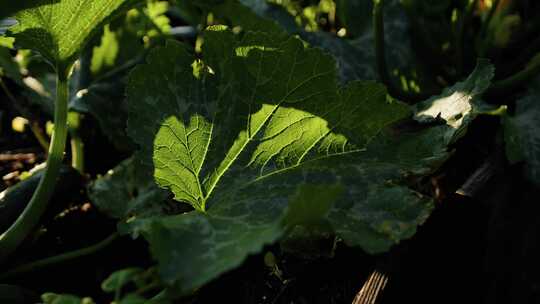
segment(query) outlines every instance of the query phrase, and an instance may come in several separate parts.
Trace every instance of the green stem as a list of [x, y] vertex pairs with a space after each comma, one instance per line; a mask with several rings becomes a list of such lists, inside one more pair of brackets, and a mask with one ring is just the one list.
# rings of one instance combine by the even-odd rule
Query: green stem
[[505, 79], [493, 83], [489, 89], [489, 94], [497, 94], [506, 92], [511, 91], [520, 86], [527, 81], [531, 79], [540, 73], [540, 53], [538, 53], [527, 65], [524, 69], [517, 73]]
[[480, 47], [479, 53], [479, 57], [485, 57], [485, 53], [487, 52], [488, 47], [491, 43], [491, 35], [488, 35], [489, 26], [491, 22], [499, 5], [500, 0], [494, 0], [486, 18], [486, 19], [482, 24], [479, 37], [482, 39], [482, 43]]
[[385, 38], [384, 25], [384, 15], [383, 11], [384, 5], [384, 0], [373, 0], [373, 22], [375, 46], [376, 60], [377, 70], [381, 81], [387, 88], [390, 95], [403, 101], [412, 102], [412, 103], [420, 101], [427, 97], [419, 94], [413, 94], [402, 90], [397, 86], [394, 83], [389, 75], [385, 55], [385, 43], [384, 36]]
[[471, 23], [471, 20], [473, 16], [474, 9], [477, 5], [478, 0], [474, 0], [468, 4], [463, 15], [458, 23], [458, 31], [456, 39], [457, 61], [457, 76], [458, 78], [462, 76], [464, 69], [464, 60], [465, 62], [464, 56], [465, 52], [464, 47], [465, 31]]
[[76, 169], [79, 173], [84, 174], [84, 143], [81, 138], [79, 132], [80, 122], [81, 118], [81, 114], [73, 111], [69, 111], [68, 116], [69, 128], [71, 151], [72, 163], [72, 167]]
[[101, 250], [106, 247], [119, 237], [118, 233], [113, 233], [105, 239], [96, 244], [80, 249], [55, 256], [32, 262], [12, 269], [5, 272], [0, 275], [0, 280], [4, 280], [7, 278], [11, 277], [32, 271], [38, 270], [52, 265], [75, 259], [93, 254]]
[[[81, 175], [84, 174], [84, 143], [80, 135], [81, 114], [71, 110], [68, 114], [68, 127], [70, 137], [71, 155], [72, 167], [76, 169]], [[77, 91], [85, 89], [90, 85], [92, 78], [91, 69], [92, 53], [92, 49], [90, 48], [83, 52], [79, 59], [79, 79], [77, 87]]]
[[482, 30], [482, 34], [485, 34], [494, 15], [499, 5], [500, 0], [495, 0], [492, 4], [492, 6], [484, 23], [483, 22]]
[[0, 263], [5, 261], [8, 256], [12, 254], [35, 227], [38, 223], [40, 218], [45, 211], [54, 190], [56, 181], [59, 175], [60, 168], [62, 161], [65, 147], [67, 134], [67, 114], [69, 90], [68, 85], [68, 69], [59, 69], [57, 75], [57, 98], [55, 106], [54, 121], [54, 129], [45, 170], [42, 178], [28, 205], [12, 226], [4, 233], [0, 237]]

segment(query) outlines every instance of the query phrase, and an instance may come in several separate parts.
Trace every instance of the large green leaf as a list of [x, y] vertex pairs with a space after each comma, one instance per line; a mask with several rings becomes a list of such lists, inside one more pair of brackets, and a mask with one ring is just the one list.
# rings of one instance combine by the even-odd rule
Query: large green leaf
[[[171, 44], [149, 58], [149, 64], [132, 72], [128, 91], [131, 109], [128, 130], [132, 137], [153, 160], [156, 178], [159, 184], [172, 190], [177, 200], [191, 203], [196, 209], [205, 210], [213, 198], [213, 192], [221, 186], [223, 176], [243, 167], [242, 173], [251, 172], [244, 181], [246, 185], [323, 158], [352, 153], [360, 153], [367, 143], [385, 126], [409, 114], [407, 106], [387, 101], [384, 87], [371, 82], [356, 82], [338, 90], [335, 77], [335, 64], [331, 57], [315, 49], [305, 49], [299, 40], [280, 35], [272, 36], [250, 33], [237, 42], [232, 32], [215, 29], [206, 33], [204, 66], [198, 66], [195, 76], [192, 65], [195, 59], [180, 45]], [[147, 75], [160, 71], [161, 76], [148, 79]]]
[[16, 39], [16, 43], [23, 48], [32, 49], [38, 51], [51, 63], [58, 68], [65, 69], [69, 67], [93, 32], [112, 14], [130, 0], [96, 0], [92, 1], [78, 0], [61, 0], [57, 1], [50, 1], [37, 7], [29, 8], [16, 13], [18, 24], [10, 29], [11, 33]]
[[[352, 82], [340, 88], [337, 81], [335, 61], [319, 49], [305, 49], [301, 41], [278, 32], [246, 32], [239, 37], [222, 27], [212, 27], [206, 32], [202, 58], [196, 58], [185, 45], [172, 42], [151, 52], [147, 64], [137, 67], [130, 76], [128, 91], [129, 110], [128, 133], [140, 147], [144, 166], [153, 167], [155, 182], [174, 193], [176, 200], [190, 204], [199, 211], [167, 217], [133, 218], [127, 223], [128, 230], [146, 237], [157, 260], [164, 280], [169, 283], [178, 283], [183, 291], [192, 290], [241, 263], [247, 254], [259, 251], [263, 245], [280, 239], [286, 227], [311, 223], [324, 218], [346, 242], [373, 253], [384, 251], [400, 240], [411, 236], [429, 214], [432, 207], [430, 200], [405, 185], [404, 181], [412, 176], [429, 173], [449, 156], [446, 137], [455, 128], [443, 124], [411, 132], [389, 126], [409, 116], [409, 107], [387, 98], [385, 88], [373, 82]], [[466, 81], [475, 87], [477, 77], [486, 77], [482, 70]]]

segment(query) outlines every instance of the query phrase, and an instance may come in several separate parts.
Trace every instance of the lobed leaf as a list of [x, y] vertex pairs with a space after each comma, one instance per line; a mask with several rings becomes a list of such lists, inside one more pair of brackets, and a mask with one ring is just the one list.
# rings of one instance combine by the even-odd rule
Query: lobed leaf
[[280, 238], [287, 227], [325, 221], [348, 243], [373, 253], [382, 252], [402, 239], [412, 236], [417, 226], [424, 221], [432, 209], [431, 200], [406, 186], [404, 182], [409, 175], [428, 174], [448, 157], [446, 136], [451, 126], [441, 125], [409, 132], [389, 127], [394, 123], [408, 117], [411, 113], [408, 107], [387, 97], [384, 87], [373, 82], [352, 82], [342, 88], [337, 84], [335, 62], [332, 57], [317, 49], [306, 49], [300, 40], [280, 33], [248, 32], [238, 37], [220, 25], [206, 30], [202, 58], [195, 57], [186, 46], [173, 41], [149, 54], [147, 63], [136, 68], [130, 76], [128, 88], [129, 116], [128, 133], [140, 147], [144, 165], [153, 168], [156, 183], [174, 193], [176, 200], [190, 204], [199, 211], [167, 217], [134, 218], [126, 224], [128, 230], [146, 237], [159, 264], [162, 277], [170, 284], [177, 283], [184, 292], [194, 289], [242, 262], [245, 256]]

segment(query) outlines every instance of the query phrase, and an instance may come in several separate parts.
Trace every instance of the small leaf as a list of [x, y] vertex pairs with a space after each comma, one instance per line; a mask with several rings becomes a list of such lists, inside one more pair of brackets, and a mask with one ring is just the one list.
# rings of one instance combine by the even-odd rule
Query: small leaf
[[140, 268], [126, 268], [128, 269], [123, 269], [115, 272], [102, 282], [101, 287], [103, 291], [108, 292], [114, 292], [122, 289], [125, 285], [129, 283], [138, 275], [144, 270]]
[[475, 69], [467, 79], [462, 82], [457, 83], [453, 86], [445, 89], [441, 94], [418, 104], [415, 110], [415, 119], [420, 122], [425, 123], [429, 123], [441, 118], [450, 127], [447, 136], [447, 142], [451, 143], [461, 136], [469, 121], [481, 112], [479, 98], [484, 91], [489, 87], [494, 74], [494, 69], [487, 59], [479, 59]]

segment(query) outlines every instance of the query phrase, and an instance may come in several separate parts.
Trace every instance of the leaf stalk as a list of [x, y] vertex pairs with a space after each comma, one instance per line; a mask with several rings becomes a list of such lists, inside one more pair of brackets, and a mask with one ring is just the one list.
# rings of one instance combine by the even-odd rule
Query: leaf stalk
[[68, 85], [68, 74], [69, 69], [58, 69], [56, 83], [57, 94], [54, 117], [54, 127], [45, 170], [36, 190], [33, 195], [28, 205], [12, 226], [4, 233], [0, 237], [0, 263], [4, 262], [6, 258], [10, 256], [31, 232], [35, 228], [46, 209], [49, 201], [54, 191], [57, 178], [58, 178], [61, 164], [63, 159], [67, 134], [67, 121], [69, 90]]

